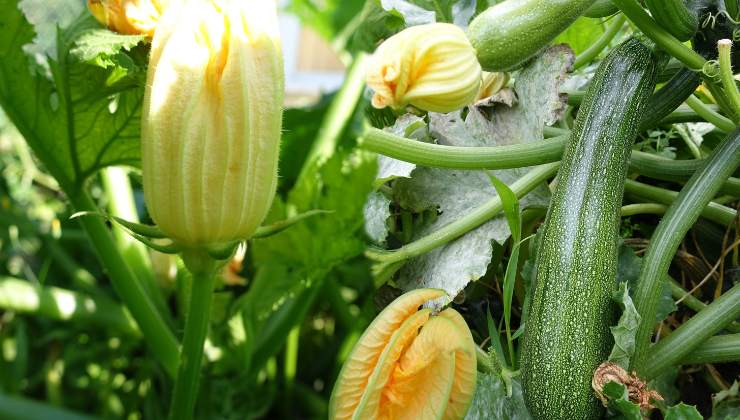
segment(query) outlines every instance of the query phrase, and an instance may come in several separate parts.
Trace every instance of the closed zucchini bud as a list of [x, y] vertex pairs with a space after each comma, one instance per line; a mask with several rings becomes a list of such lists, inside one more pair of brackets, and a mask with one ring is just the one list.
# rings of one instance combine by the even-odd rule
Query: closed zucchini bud
[[477, 96], [475, 100], [481, 100], [492, 96], [498, 92], [504, 87], [505, 87], [509, 80], [509, 74], [506, 72], [490, 72], [482, 71], [482, 83]]
[[460, 314], [451, 308], [436, 314], [426, 308], [419, 310], [419, 306], [430, 300], [434, 300], [444, 296], [444, 291], [433, 289], [418, 289], [400, 296], [381, 312], [362, 335], [345, 362], [334, 386], [329, 405], [329, 420], [356, 419], [410, 419], [423, 420], [442, 419], [456, 420], [463, 419], [469, 408], [475, 390], [477, 377], [476, 346], [468, 326]]
[[454, 25], [445, 23], [432, 23], [408, 28], [389, 38], [380, 45], [371, 58], [367, 70], [367, 83], [375, 92], [372, 98], [372, 105], [377, 108], [391, 107], [400, 108], [410, 104], [423, 110], [435, 112], [451, 112], [471, 103], [475, 98], [481, 83], [481, 68], [476, 57], [476, 53], [462, 29]]
[[88, 8], [95, 18], [102, 24], [106, 26], [113, 31], [124, 34], [135, 35], [143, 34], [152, 37], [156, 26], [169, 0], [87, 0]]
[[202, 0], [167, 9], [153, 38], [142, 117], [142, 158], [145, 199], [151, 216], [163, 232], [185, 247], [196, 247], [246, 239], [251, 236], [264, 219], [274, 197], [277, 180], [277, 166], [281, 128], [284, 78], [275, 2], [271, 0]]

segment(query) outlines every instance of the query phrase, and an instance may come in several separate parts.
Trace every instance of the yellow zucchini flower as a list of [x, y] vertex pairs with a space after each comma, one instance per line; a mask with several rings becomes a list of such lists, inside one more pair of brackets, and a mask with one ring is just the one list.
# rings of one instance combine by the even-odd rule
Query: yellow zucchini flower
[[369, 61], [366, 82], [374, 91], [371, 104], [377, 108], [391, 107], [400, 108], [409, 104], [426, 111], [439, 112], [450, 112], [461, 108], [473, 102], [481, 84], [481, 67], [476, 57], [476, 53], [462, 29], [454, 25], [446, 23], [434, 23], [410, 27], [389, 38], [379, 46]]
[[505, 72], [490, 72], [482, 71], [482, 83], [476, 98], [476, 101], [491, 97], [505, 87], [509, 80], [509, 74]]
[[88, 8], [95, 18], [102, 24], [106, 26], [113, 31], [124, 34], [135, 35], [142, 34], [150, 37], [153, 36], [156, 25], [169, 1], [167, 0], [87, 0]]
[[407, 419], [422, 420], [441, 419], [458, 420], [464, 418], [473, 397], [477, 379], [475, 344], [466, 323], [460, 314], [451, 308], [435, 314], [429, 309], [419, 309], [419, 305], [444, 296], [444, 291], [433, 289], [418, 289], [400, 296], [378, 315], [358, 341], [344, 365], [335, 384], [330, 400], [329, 420], [360, 419], [375, 419], [392, 420]]
[[142, 116], [142, 161], [145, 198], [150, 215], [163, 232], [187, 248], [230, 242], [249, 238], [263, 221], [275, 194], [284, 89], [284, 74], [278, 30], [275, 0], [204, 0], [188, 2], [165, 11], [153, 39]]

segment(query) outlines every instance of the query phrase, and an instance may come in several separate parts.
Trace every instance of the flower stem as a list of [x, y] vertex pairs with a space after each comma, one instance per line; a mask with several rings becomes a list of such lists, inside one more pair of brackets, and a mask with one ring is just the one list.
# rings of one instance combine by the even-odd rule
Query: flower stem
[[[707, 205], [719, 190], [722, 184], [734, 171], [740, 163], [740, 131], [736, 130], [725, 138], [703, 165], [692, 177], [677, 196], [662, 219], [653, 235], [643, 262], [634, 298], [635, 305], [641, 318], [636, 337], [636, 349], [631, 368], [635, 368], [640, 373], [660, 371], [651, 365], [655, 362], [654, 357], [657, 352], [649, 349], [650, 339], [652, 335], [657, 307], [666, 274], [677, 249], [687, 231], [696, 221]], [[680, 328], [670, 336], [665, 341], [676, 335]], [[704, 325], [709, 331], [714, 325]], [[626, 188], [633, 182], [628, 180]]]
[[601, 53], [606, 48], [623, 26], [626, 19], [624, 15], [620, 14], [614, 17], [612, 21], [603, 34], [588, 48], [579, 55], [576, 59], [573, 66], [574, 70], [578, 69], [583, 66], [589, 63]]
[[[179, 356], [178, 343], [174, 335], [158, 312], [154, 304], [139, 281], [126, 263], [116, 245], [114, 238], [102, 218], [96, 217], [81, 217], [78, 219], [87, 233], [100, 261], [105, 268], [116, 292], [138, 324], [150, 348], [167, 373], [174, 377], [177, 369]], [[76, 194], [69, 194], [69, 198], [76, 211], [98, 212], [99, 210], [87, 193], [79, 190]]]
[[176, 378], [169, 418], [173, 420], [188, 420], [193, 418], [195, 403], [197, 399], [204, 345], [208, 330], [210, 319], [211, 306], [215, 282], [216, 262], [204, 252], [198, 251], [185, 251], [183, 255], [183, 259], [193, 276], [182, 347], [181, 360]]
[[719, 57], [720, 76], [726, 97], [728, 98], [730, 106], [733, 108], [733, 112], [735, 116], [740, 116], [740, 93], [737, 88], [731, 66], [731, 52], [732, 42], [728, 39], [722, 39], [717, 42]]
[[[419, 256], [455, 239], [478, 227], [502, 211], [504, 207], [500, 196], [496, 196], [466, 215], [434, 232], [426, 236], [395, 250], [389, 251], [374, 249], [366, 250], [366, 256], [370, 259], [386, 265], [396, 263], [411, 258]], [[519, 199], [556, 173], [561, 163], [557, 162], [535, 167], [521, 178], [514, 182], [510, 187]]]

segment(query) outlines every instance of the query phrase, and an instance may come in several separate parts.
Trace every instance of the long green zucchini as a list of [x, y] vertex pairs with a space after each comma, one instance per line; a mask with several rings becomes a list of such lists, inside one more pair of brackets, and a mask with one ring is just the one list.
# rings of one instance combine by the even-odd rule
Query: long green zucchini
[[468, 36], [477, 53], [478, 58], [484, 70], [491, 71], [506, 71], [516, 69], [544, 48], [594, 3], [594, 0], [506, 0], [489, 8], [474, 19], [469, 25]]
[[675, 37], [681, 41], [687, 41], [696, 33], [698, 25], [698, 14], [694, 11], [689, 9], [683, 0], [645, 0], [646, 5], [650, 11], [654, 19], [665, 29]]
[[616, 286], [617, 244], [620, 209], [630, 150], [637, 133], [641, 116], [655, 85], [657, 59], [651, 50], [635, 39], [630, 39], [611, 51], [599, 67], [589, 87], [579, 112], [562, 161], [557, 188], [552, 198], [543, 230], [537, 262], [536, 283], [522, 351], [523, 386], [527, 404], [534, 418], [561, 419], [597, 419], [601, 408], [591, 388], [592, 375], [597, 366], [607, 358], [612, 342], [609, 327], [614, 319], [615, 309], [609, 297]]

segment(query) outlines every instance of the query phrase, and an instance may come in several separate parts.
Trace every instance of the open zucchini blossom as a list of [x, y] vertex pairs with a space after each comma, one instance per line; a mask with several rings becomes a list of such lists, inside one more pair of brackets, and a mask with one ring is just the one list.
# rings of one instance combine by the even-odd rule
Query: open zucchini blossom
[[426, 111], [439, 112], [450, 112], [461, 108], [473, 102], [481, 84], [481, 67], [476, 57], [476, 53], [462, 29], [454, 25], [446, 23], [434, 23], [410, 27], [389, 38], [379, 46], [369, 61], [366, 82], [374, 91], [371, 104], [377, 108], [391, 107], [401, 108], [409, 104]]
[[469, 407], [476, 387], [476, 363], [475, 344], [466, 323], [459, 313], [451, 308], [434, 315], [430, 309], [419, 309], [420, 305], [445, 295], [444, 291], [433, 289], [417, 289], [399, 297], [380, 313], [367, 329], [359, 340], [342, 368], [332, 393], [329, 406], [329, 419], [415, 419], [419, 420], [436, 419], [463, 419]]
[[99, 22], [113, 31], [124, 34], [135, 35], [141, 34], [152, 37], [157, 24], [167, 4], [171, 0], [88, 0], [87, 4], [90, 11]]
[[275, 194], [282, 113], [284, 74], [278, 31], [276, 4], [274, 0], [202, 0], [167, 9], [159, 23], [153, 40], [142, 115], [142, 161], [145, 198], [150, 215], [163, 232], [182, 245], [193, 248], [249, 238], [263, 221]]

